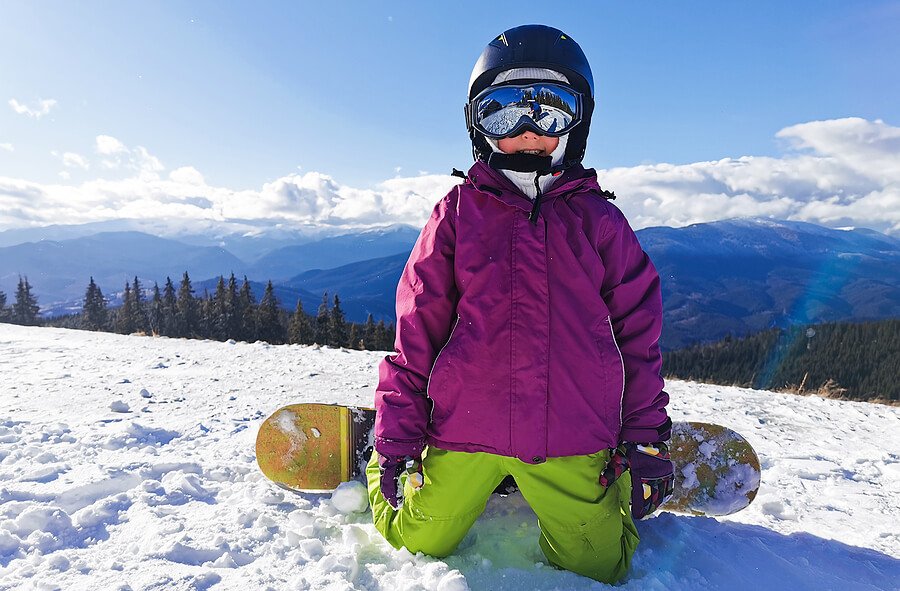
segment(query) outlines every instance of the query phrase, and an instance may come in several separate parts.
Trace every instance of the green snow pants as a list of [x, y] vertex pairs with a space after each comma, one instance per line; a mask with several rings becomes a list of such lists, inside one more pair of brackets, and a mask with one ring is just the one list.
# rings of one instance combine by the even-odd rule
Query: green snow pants
[[486, 506], [488, 498], [506, 475], [512, 475], [525, 499], [537, 515], [540, 532], [539, 546], [551, 564], [606, 583], [616, 582], [626, 574], [639, 539], [630, 511], [631, 481], [627, 471], [608, 490], [599, 484], [599, 476], [608, 461], [609, 451], [603, 451], [585, 456], [550, 458], [542, 464], [529, 464], [514, 458], [485, 453], [454, 452], [428, 447], [423, 456], [424, 487], [416, 491], [408, 482], [404, 484], [405, 503], [395, 511], [380, 494], [380, 470], [374, 453], [367, 467], [368, 492], [375, 526], [392, 546], [443, 558], [453, 552]]

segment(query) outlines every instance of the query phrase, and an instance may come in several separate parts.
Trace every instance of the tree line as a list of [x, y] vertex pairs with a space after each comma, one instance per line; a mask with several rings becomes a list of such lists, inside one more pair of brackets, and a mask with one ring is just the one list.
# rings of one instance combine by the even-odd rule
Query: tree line
[[347, 321], [337, 294], [330, 300], [326, 291], [315, 316], [306, 313], [299, 298], [292, 314], [282, 308], [269, 281], [258, 303], [245, 276], [240, 286], [233, 273], [228, 279], [220, 275], [214, 293], [196, 296], [189, 275], [185, 271], [178, 286], [168, 277], [162, 289], [156, 282], [151, 289], [146, 289], [137, 277], [125, 284], [121, 305], [113, 308], [92, 277], [86, 289], [81, 313], [43, 320], [38, 315], [39, 308], [27, 278], [20, 278], [15, 304], [6, 308], [6, 295], [0, 290], [0, 321], [26, 325], [45, 325], [124, 334], [140, 334], [184, 338], [245, 341], [263, 341], [273, 344], [315, 344], [364, 350], [389, 350], [393, 348], [394, 326], [381, 320], [376, 323], [370, 313], [365, 324]]
[[894, 403], [900, 402], [900, 318], [881, 321], [860, 323], [829, 323], [769, 330], [739, 339], [729, 337], [714, 344], [698, 345], [663, 354], [663, 366], [667, 376], [720, 384], [818, 394], [837, 398]]

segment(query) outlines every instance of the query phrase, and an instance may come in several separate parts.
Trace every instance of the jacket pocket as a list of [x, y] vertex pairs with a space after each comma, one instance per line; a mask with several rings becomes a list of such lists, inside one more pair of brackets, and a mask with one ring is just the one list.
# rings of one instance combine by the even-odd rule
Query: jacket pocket
[[458, 313], [456, 320], [444, 345], [438, 353], [432, 366], [426, 389], [426, 396], [432, 401], [430, 418], [432, 423], [447, 416], [452, 408], [452, 400], [456, 398], [450, 392], [456, 390], [452, 386], [453, 375], [451, 342], [454, 343], [454, 338], [461, 319]]
[[625, 370], [624, 359], [617, 342], [610, 315], [596, 324], [594, 330], [594, 337], [599, 357], [600, 373], [602, 378], [601, 389], [603, 405], [607, 412], [609, 420], [616, 423], [609, 426], [614, 428], [617, 433], [622, 421], [622, 408], [625, 385]]

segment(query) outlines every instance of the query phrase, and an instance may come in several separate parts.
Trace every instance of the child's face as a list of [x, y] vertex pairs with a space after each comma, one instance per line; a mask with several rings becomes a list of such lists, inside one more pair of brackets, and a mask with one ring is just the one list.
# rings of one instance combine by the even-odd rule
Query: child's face
[[503, 138], [498, 141], [498, 145], [501, 151], [508, 154], [521, 153], [526, 153], [544, 156], [549, 156], [557, 147], [559, 143], [559, 138], [540, 135], [530, 130], [514, 137]]

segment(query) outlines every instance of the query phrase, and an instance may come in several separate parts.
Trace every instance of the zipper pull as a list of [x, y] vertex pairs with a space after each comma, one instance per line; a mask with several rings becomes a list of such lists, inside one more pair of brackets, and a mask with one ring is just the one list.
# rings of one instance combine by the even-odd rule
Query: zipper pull
[[536, 225], [541, 205], [542, 193], [539, 181], [539, 177], [546, 173], [543, 173], [539, 171], [535, 173], [534, 184], [536, 191], [536, 195], [529, 217], [530, 222]]

